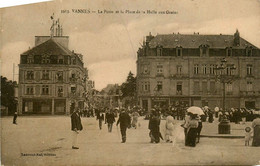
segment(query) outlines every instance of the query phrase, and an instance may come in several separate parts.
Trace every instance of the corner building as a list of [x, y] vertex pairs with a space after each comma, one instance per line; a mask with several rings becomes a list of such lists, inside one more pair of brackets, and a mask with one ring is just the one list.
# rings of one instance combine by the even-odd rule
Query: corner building
[[73, 53], [75, 52], [68, 49], [69, 37], [60, 35], [58, 36], [35, 36], [35, 47], [25, 52], [20, 55], [19, 74], [19, 114], [69, 114], [75, 107], [84, 108], [86, 85], [85, 87], [88, 76], [87, 69], [84, 68], [83, 57], [81, 54]]
[[[243, 107], [252, 108], [260, 108], [260, 54], [260, 49], [242, 38], [241, 39], [238, 29], [234, 35], [202, 35], [195, 33], [191, 35], [185, 34], [169, 34], [152, 36], [150, 33], [137, 53], [137, 91], [138, 101], [140, 105], [148, 111], [155, 105], [162, 107], [175, 106], [179, 103], [185, 106], [209, 106], [211, 109], [217, 106], [222, 108], [223, 87], [221, 83], [217, 81], [216, 77], [219, 73], [214, 69], [224, 57], [227, 61], [227, 67], [226, 69], [227, 75], [232, 75], [232, 82], [225, 84], [226, 104], [227, 109], [232, 107], [237, 108]], [[236, 66], [236, 70], [229, 70], [232, 65]]]

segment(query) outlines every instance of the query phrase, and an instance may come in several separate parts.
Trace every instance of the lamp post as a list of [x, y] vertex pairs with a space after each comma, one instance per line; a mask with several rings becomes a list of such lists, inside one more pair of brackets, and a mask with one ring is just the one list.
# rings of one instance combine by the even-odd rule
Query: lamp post
[[[222, 105], [223, 111], [226, 111], [226, 83], [230, 83], [234, 80], [234, 76], [233, 72], [236, 68], [234, 64], [228, 64], [226, 59], [224, 57], [221, 61], [220, 65], [217, 65], [215, 69], [217, 71], [216, 76], [217, 82], [218, 80], [221, 84], [222, 82], [223, 90]], [[219, 127], [218, 130], [219, 134], [230, 134], [230, 126], [229, 121], [225, 118], [224, 114], [223, 117], [222, 117], [218, 127]]]
[[234, 80], [234, 76], [233, 72], [236, 68], [237, 67], [233, 64], [227, 64], [227, 61], [224, 57], [221, 61], [221, 64], [216, 66], [216, 68], [215, 68], [217, 72], [216, 77], [218, 82], [222, 83], [223, 91], [223, 96], [222, 100], [223, 98], [222, 105], [223, 111], [227, 110], [226, 109], [226, 101], [225, 103], [226, 97], [226, 86], [225, 88], [226, 83], [230, 83]]

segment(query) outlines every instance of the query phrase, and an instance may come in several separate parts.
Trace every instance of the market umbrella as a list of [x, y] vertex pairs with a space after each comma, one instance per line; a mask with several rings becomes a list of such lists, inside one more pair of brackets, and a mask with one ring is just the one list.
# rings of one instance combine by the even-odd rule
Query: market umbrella
[[200, 107], [194, 106], [190, 107], [186, 110], [189, 112], [193, 114], [204, 115], [204, 112], [203, 111]]

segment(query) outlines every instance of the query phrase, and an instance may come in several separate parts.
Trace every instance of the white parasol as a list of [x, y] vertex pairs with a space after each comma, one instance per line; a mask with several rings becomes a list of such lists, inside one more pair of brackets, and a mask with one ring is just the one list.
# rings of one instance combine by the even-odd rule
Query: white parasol
[[200, 107], [194, 106], [190, 107], [186, 110], [189, 112], [193, 114], [204, 115], [204, 112], [203, 111]]

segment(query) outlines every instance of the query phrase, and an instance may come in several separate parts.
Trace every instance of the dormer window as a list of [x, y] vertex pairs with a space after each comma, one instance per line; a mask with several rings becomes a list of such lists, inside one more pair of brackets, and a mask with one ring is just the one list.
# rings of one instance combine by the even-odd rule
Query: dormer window
[[58, 58], [58, 62], [59, 64], [63, 64], [64, 63], [64, 59], [63, 56], [59, 56]]
[[34, 63], [34, 59], [33, 55], [29, 55], [27, 59], [27, 63], [30, 64]]
[[252, 56], [252, 47], [246, 47], [246, 56]]
[[155, 55], [159, 56], [162, 56], [162, 47], [160, 46], [161, 47], [157, 47], [157, 54]]
[[227, 48], [226, 49], [226, 54], [228, 57], [232, 56], [232, 49], [233, 48], [229, 47]]
[[50, 63], [50, 56], [48, 55], [43, 55], [42, 58], [42, 62], [43, 64], [47, 64]]
[[182, 48], [181, 47], [177, 47], [176, 49], [176, 53], [177, 57], [181, 57], [182, 55]]
[[201, 56], [206, 56], [208, 53], [208, 47], [210, 46], [206, 45], [201, 45], [200, 48], [200, 52]]

